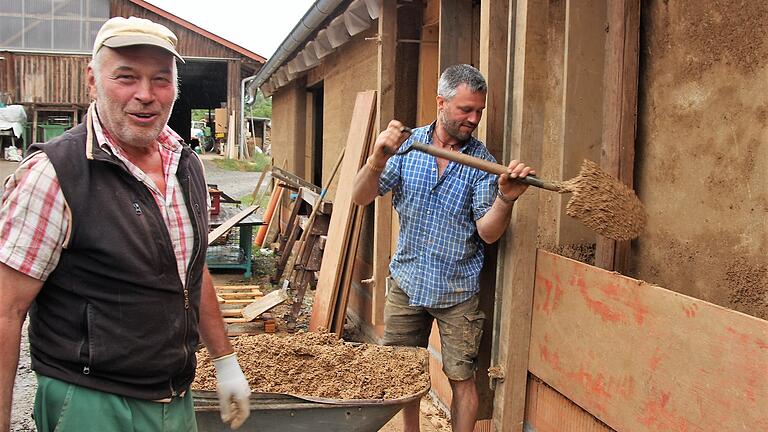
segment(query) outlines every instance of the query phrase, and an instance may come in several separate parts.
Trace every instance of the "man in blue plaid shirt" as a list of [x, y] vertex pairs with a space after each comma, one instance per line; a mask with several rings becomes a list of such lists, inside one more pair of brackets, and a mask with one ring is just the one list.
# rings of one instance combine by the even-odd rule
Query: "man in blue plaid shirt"
[[[477, 356], [485, 316], [479, 309], [479, 274], [482, 268], [484, 243], [492, 243], [498, 240], [508, 225], [514, 201], [527, 189], [527, 185], [513, 180], [535, 172], [523, 163], [513, 160], [508, 166], [509, 176], [498, 176], [416, 151], [403, 153], [415, 141], [496, 162], [485, 146], [471, 135], [481, 120], [488, 86], [479, 71], [470, 65], [455, 65], [446, 69], [439, 79], [437, 100], [438, 116], [434, 123], [414, 130], [410, 136], [402, 131], [403, 125], [394, 119], [378, 137], [372, 154], [357, 176], [353, 196], [356, 204], [365, 205], [391, 190], [394, 206], [400, 216], [400, 233], [396, 251], [390, 265], [392, 277], [385, 307], [385, 345], [427, 346], [432, 323], [436, 318], [440, 332], [443, 370], [450, 381], [453, 397], [451, 416], [454, 431], [473, 431], [479, 401], [474, 378]], [[419, 402], [404, 409], [405, 432], [419, 431]]]

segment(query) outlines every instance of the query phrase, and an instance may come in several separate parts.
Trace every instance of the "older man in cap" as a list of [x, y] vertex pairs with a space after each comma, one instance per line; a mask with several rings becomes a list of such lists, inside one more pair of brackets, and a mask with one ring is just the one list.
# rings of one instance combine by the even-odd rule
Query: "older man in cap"
[[162, 25], [134, 17], [109, 19], [98, 33], [86, 75], [93, 100], [84, 122], [53, 141], [36, 146], [14, 174], [6, 180], [0, 215], [0, 372], [0, 432], [9, 430], [12, 391], [19, 353], [21, 327], [28, 310], [30, 317], [30, 350], [38, 381], [34, 415], [38, 431], [196, 431], [190, 384], [194, 378], [198, 343], [201, 338], [214, 358], [223, 421], [235, 429], [248, 417], [250, 390], [224, 330], [211, 278], [205, 265], [208, 219], [207, 190], [202, 163], [166, 124], [178, 93], [176, 59], [184, 62], [176, 50], [176, 36]]

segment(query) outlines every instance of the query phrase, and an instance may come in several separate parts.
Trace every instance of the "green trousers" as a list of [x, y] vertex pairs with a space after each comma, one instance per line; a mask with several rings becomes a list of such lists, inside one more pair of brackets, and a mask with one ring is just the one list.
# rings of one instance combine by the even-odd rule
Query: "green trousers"
[[169, 403], [164, 403], [135, 399], [89, 389], [37, 374], [38, 383], [34, 407], [34, 419], [39, 432], [196, 432], [197, 428], [191, 392], [187, 392], [183, 398], [175, 398]]

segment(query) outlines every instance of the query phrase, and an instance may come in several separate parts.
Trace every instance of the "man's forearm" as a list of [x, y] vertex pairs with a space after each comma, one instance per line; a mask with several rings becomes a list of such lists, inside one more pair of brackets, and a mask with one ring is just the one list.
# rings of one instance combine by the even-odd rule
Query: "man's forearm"
[[218, 303], [212, 279], [206, 267], [204, 271], [201, 293], [199, 331], [200, 337], [207, 348], [211, 357], [214, 358], [232, 353], [233, 349], [227, 335], [220, 309]]
[[18, 365], [20, 348], [21, 328], [24, 318], [2, 316], [0, 319], [0, 344], [3, 348], [0, 352], [0, 402], [0, 432], [7, 432], [10, 428], [10, 419], [13, 389]]
[[353, 191], [353, 200], [356, 204], [364, 206], [372, 202], [378, 195], [379, 180], [381, 171], [373, 169], [367, 162], [358, 173], [355, 179], [355, 183]]
[[481, 218], [477, 222], [478, 235], [488, 244], [493, 243], [499, 239], [506, 229], [510, 221], [510, 218], [513, 207], [513, 203], [504, 203], [501, 199], [497, 198], [494, 202], [490, 210]]

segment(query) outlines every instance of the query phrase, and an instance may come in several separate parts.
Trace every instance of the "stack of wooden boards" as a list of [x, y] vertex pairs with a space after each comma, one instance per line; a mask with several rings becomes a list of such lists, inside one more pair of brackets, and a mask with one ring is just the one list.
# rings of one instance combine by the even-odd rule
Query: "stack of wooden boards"
[[356, 205], [352, 200], [352, 191], [355, 184], [354, 179], [370, 153], [373, 141], [376, 91], [358, 92], [353, 113], [337, 188], [333, 202], [333, 208], [317, 283], [311, 319], [309, 325], [310, 330], [315, 331], [321, 328], [327, 329], [340, 335], [343, 329], [351, 284], [355, 258], [361, 231], [364, 208]]
[[264, 313], [289, 298], [284, 290], [279, 289], [264, 295], [258, 285], [233, 285], [229, 286], [215, 286], [217, 298], [224, 321], [227, 325], [228, 334], [232, 336], [242, 334], [256, 334], [263, 328], [263, 322], [253, 322]]

